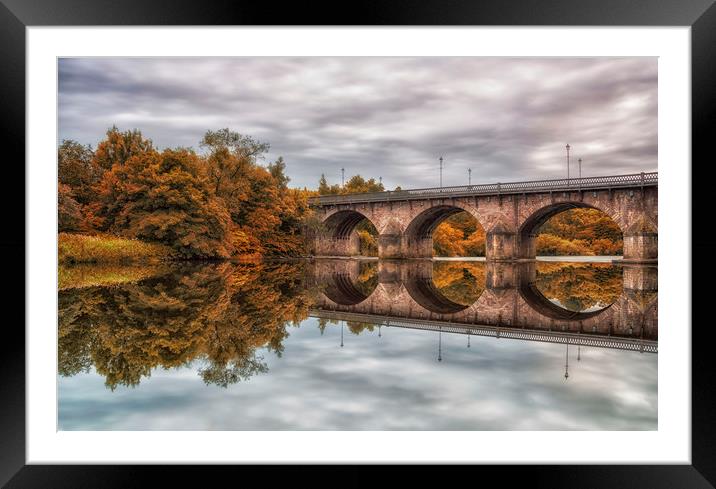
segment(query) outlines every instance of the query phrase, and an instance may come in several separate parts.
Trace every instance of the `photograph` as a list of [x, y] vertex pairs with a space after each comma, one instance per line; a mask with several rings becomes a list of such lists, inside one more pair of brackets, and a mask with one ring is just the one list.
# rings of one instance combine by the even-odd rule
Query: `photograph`
[[659, 56], [60, 56], [56, 58], [57, 346], [57, 431], [655, 431], [659, 430], [658, 305]]
[[716, 482], [713, 365], [709, 323], [697, 315], [709, 301], [710, 287], [697, 279], [711, 273], [709, 179], [701, 174], [713, 152], [715, 0], [647, 0], [641, 3], [547, 0], [542, 4], [427, 0], [410, 8], [391, 2], [358, 6], [348, 16], [310, 6], [174, 1], [171, 10], [156, 2], [88, 0], [0, 0], [1, 132], [6, 135], [5, 250], [8, 266], [24, 267], [24, 277], [6, 292], [9, 313], [3, 368], [0, 487], [132, 487], [159, 484], [197, 487], [217, 477], [285, 477], [289, 483], [344, 480], [348, 485], [371, 485], [394, 466], [404, 466], [424, 484], [437, 483], [442, 467], [472, 476], [496, 475], [508, 485], [713, 489]]

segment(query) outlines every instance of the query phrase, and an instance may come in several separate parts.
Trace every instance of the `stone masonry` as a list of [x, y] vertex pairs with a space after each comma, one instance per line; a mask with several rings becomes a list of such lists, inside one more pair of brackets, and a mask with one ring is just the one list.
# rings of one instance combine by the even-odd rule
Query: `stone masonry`
[[656, 262], [658, 254], [657, 210], [658, 186], [627, 188], [520, 193], [455, 197], [434, 195], [419, 199], [376, 202], [331, 204], [314, 206], [324, 225], [324, 230], [316, 235], [314, 252], [316, 256], [353, 256], [359, 254], [359, 244], [354, 228], [361, 220], [368, 219], [378, 231], [379, 257], [393, 259], [432, 257], [432, 233], [439, 223], [454, 213], [466, 211], [476, 219], [486, 232], [486, 258], [490, 261], [517, 261], [534, 259], [536, 254], [536, 233], [540, 226], [554, 215], [572, 208], [593, 208], [601, 210], [617, 224], [623, 233], [625, 262], [643, 263]]
[[316, 308], [328, 311], [411, 319], [442, 321], [547, 331], [579, 333], [658, 340], [657, 295], [657, 267], [646, 265], [625, 265], [623, 272], [623, 292], [614, 304], [596, 312], [572, 313], [553, 304], [533, 287], [537, 272], [534, 262], [514, 264], [488, 261], [485, 289], [477, 301], [469, 306], [455, 304], [442, 296], [432, 284], [432, 262], [426, 260], [390, 261], [378, 261], [378, 282], [372, 293], [359, 292], [352, 286], [359, 274], [359, 260], [316, 260], [311, 276], [323, 290], [317, 299]]

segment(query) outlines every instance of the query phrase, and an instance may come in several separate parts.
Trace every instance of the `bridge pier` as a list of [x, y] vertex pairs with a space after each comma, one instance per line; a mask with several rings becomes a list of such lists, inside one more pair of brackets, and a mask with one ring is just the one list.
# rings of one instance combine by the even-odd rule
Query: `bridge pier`
[[399, 259], [403, 258], [403, 236], [400, 234], [380, 234], [378, 237], [378, 256], [382, 259]]
[[516, 261], [519, 257], [518, 237], [516, 233], [502, 229], [496, 229], [486, 233], [486, 246], [485, 253], [487, 261]]
[[352, 256], [356, 256], [360, 254], [360, 241], [357, 233], [353, 232], [347, 238], [340, 238], [320, 236], [315, 240], [315, 254], [318, 256], [343, 256], [347, 257]]
[[644, 231], [646, 232], [629, 233], [625, 233], [623, 237], [623, 262], [630, 263], [653, 263], [658, 261], [658, 236], [656, 232]]

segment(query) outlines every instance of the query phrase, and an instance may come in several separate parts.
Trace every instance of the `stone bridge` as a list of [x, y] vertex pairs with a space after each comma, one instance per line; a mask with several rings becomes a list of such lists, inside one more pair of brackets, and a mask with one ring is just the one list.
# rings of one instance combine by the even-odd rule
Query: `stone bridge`
[[310, 204], [317, 212], [324, 226], [313, 236], [315, 256], [354, 256], [359, 254], [359, 241], [354, 227], [364, 219], [368, 219], [378, 231], [378, 254], [380, 258], [398, 259], [433, 257], [432, 231], [451, 214], [465, 211], [474, 217], [486, 232], [486, 258], [490, 261], [517, 261], [534, 259], [536, 255], [536, 235], [538, 228], [554, 215], [572, 208], [593, 208], [601, 210], [617, 224], [623, 233], [625, 262], [648, 263], [657, 261], [657, 215], [658, 183], [657, 172], [626, 175], [573, 179], [549, 180], [379, 192], [362, 194], [326, 195], [310, 199]]
[[312, 314], [319, 317], [369, 322], [406, 322], [413, 325], [423, 324], [468, 331], [476, 326], [508, 331], [556, 333], [595, 340], [608, 338], [621, 344], [648, 345], [655, 353], [658, 336], [657, 298], [657, 268], [649, 265], [623, 265], [623, 294], [611, 305], [594, 312], [574, 312], [566, 310], [547, 299], [535, 286], [536, 264], [531, 262], [513, 264], [496, 262], [486, 262], [486, 288], [475, 302], [468, 306], [455, 303], [440, 293], [432, 281], [433, 262], [427, 260], [393, 261], [378, 261], [377, 284], [371, 293], [356, 287], [360, 269], [360, 260], [315, 260], [312, 276], [322, 290], [317, 299]]

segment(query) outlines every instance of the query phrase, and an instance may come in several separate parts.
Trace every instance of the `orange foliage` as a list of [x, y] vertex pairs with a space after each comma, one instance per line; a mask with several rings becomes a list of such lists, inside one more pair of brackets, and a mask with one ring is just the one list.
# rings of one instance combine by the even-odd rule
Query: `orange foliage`
[[209, 155], [201, 156], [185, 148], [169, 149], [160, 152], [137, 130], [121, 132], [113, 126], [94, 152], [72, 141], [64, 141], [58, 150], [60, 162], [59, 181], [64, 184], [58, 193], [61, 231], [109, 232], [120, 236], [164, 243], [172, 246], [182, 258], [224, 258], [240, 255], [301, 255], [306, 253], [307, 245], [304, 231], [313, 221], [307, 201], [308, 190], [288, 189], [284, 160], [280, 158], [266, 168], [258, 165], [257, 160], [268, 149], [268, 145], [225, 129], [207, 132], [200, 145], [210, 149]]

